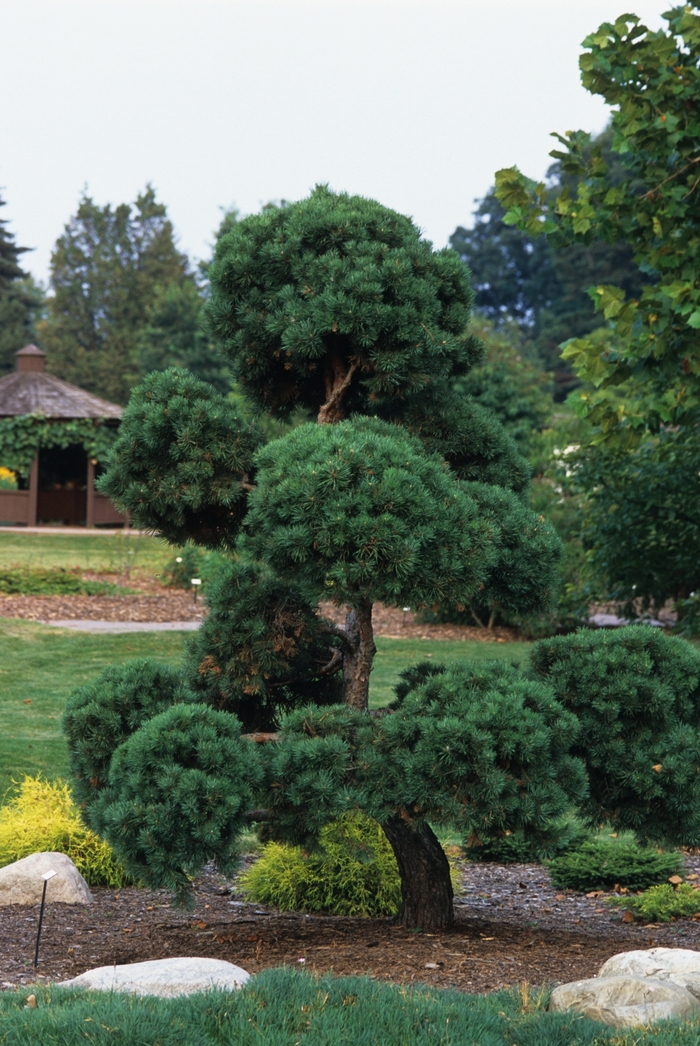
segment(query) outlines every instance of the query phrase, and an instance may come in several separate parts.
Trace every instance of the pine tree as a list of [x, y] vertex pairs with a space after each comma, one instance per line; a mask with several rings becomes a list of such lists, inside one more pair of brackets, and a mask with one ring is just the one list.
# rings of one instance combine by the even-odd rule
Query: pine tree
[[[359, 735], [372, 748], [368, 693], [373, 657], [372, 606], [377, 599], [392, 605], [469, 602], [481, 592], [513, 608], [546, 606], [560, 545], [550, 526], [524, 504], [530, 469], [492, 413], [452, 389], [455, 380], [482, 357], [481, 344], [467, 331], [471, 293], [465, 268], [452, 251], [433, 251], [410, 220], [370, 200], [334, 194], [322, 186], [300, 203], [268, 208], [233, 225], [219, 240], [211, 275], [210, 322], [236, 379], [259, 410], [279, 420], [301, 407], [316, 418], [263, 446], [251, 419], [214, 390], [176, 370], [150, 376], [131, 398], [102, 488], [141, 525], [180, 543], [185, 539], [233, 550], [247, 566], [233, 569], [240, 582], [217, 590], [211, 620], [198, 636], [186, 669], [195, 698], [237, 712], [244, 730], [256, 730], [275, 708], [275, 688], [304, 690], [298, 672], [306, 674], [307, 701], [342, 680], [343, 705], [324, 709], [311, 705], [281, 722], [287, 741], [249, 755], [265, 764], [264, 781], [281, 774], [281, 793], [262, 789], [269, 832], [283, 837], [291, 820], [316, 830], [341, 811], [372, 802], [369, 792], [354, 788], [347, 758]], [[409, 723], [388, 717], [386, 728], [398, 749], [377, 811], [401, 867], [404, 923], [438, 928], [453, 921], [449, 867], [428, 821], [443, 822], [451, 803], [416, 805], [414, 795], [436, 784], [426, 761], [413, 764]], [[346, 624], [317, 637], [304, 621], [322, 597], [346, 608]], [[159, 843], [149, 861], [167, 882], [182, 882], [184, 841], [173, 838], [170, 856]], [[149, 860], [114, 801], [113, 840], [126, 859]], [[127, 788], [128, 768], [144, 759], [139, 729], [126, 743], [109, 787]], [[556, 765], [544, 705], [536, 700], [533, 715], [541, 726], [546, 765]], [[543, 782], [534, 774], [518, 786], [524, 807], [535, 810]], [[456, 683], [445, 697], [442, 717], [454, 725], [463, 712]], [[294, 591], [299, 621], [293, 634], [278, 624]], [[580, 782], [575, 773], [565, 780], [554, 806], [577, 794]], [[309, 813], [305, 780], [326, 797]], [[512, 817], [535, 830], [537, 819], [521, 812]], [[496, 781], [483, 764], [485, 797]], [[458, 775], [461, 756], [445, 772]], [[226, 614], [225, 599], [240, 603]], [[259, 692], [260, 709], [248, 699]], [[128, 783], [128, 804], [137, 793]]]
[[[20, 256], [29, 249], [16, 246], [14, 235], [7, 230], [8, 221], [0, 218], [0, 375], [15, 369], [15, 353], [32, 340], [34, 316], [41, 304], [41, 291], [20, 266]], [[5, 202], [0, 196], [0, 207], [6, 206]]]
[[47, 302], [47, 318], [38, 326], [42, 342], [49, 354], [49, 367], [61, 377], [116, 402], [125, 404], [132, 388], [151, 370], [184, 365], [200, 376], [212, 379], [221, 387], [220, 364], [201, 326], [204, 299], [186, 256], [177, 249], [173, 227], [164, 205], [157, 201], [154, 189], [148, 185], [132, 205], [100, 206], [84, 193], [76, 212], [57, 241], [51, 262], [51, 295]]

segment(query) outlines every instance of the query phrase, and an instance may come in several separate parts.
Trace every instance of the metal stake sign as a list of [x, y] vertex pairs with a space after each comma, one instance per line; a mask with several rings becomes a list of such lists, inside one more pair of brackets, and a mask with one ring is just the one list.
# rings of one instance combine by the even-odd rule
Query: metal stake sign
[[44, 873], [42, 877], [44, 881], [37, 936], [34, 963], [35, 969], [38, 965], [39, 948], [44, 912], [47, 887], [48, 881], [58, 874], [56, 871], [51, 870]]

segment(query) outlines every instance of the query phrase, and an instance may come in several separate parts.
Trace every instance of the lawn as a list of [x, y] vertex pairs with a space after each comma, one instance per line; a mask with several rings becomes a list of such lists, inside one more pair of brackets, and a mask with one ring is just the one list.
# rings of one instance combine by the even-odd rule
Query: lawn
[[160, 539], [127, 532], [111, 535], [90, 532], [83, 535], [73, 535], [57, 532], [49, 534], [28, 534], [5, 532], [0, 527], [0, 564], [4, 567], [14, 566], [79, 568], [83, 570], [123, 573], [130, 569], [147, 574], [158, 574], [175, 553], [173, 549]]
[[[116, 635], [102, 635], [74, 632], [28, 622], [0, 619], [0, 720], [4, 727], [0, 739], [0, 801], [15, 778], [41, 773], [50, 779], [67, 775], [67, 754], [60, 723], [66, 699], [73, 688], [92, 679], [109, 665], [140, 657], [150, 657], [173, 664], [179, 661], [188, 633], [180, 632], [151, 632]], [[379, 708], [393, 699], [393, 686], [403, 668], [427, 658], [449, 661], [462, 657], [481, 659], [495, 657], [521, 660], [527, 655], [528, 644], [436, 642], [425, 640], [395, 640], [379, 638], [371, 689], [371, 705]]]

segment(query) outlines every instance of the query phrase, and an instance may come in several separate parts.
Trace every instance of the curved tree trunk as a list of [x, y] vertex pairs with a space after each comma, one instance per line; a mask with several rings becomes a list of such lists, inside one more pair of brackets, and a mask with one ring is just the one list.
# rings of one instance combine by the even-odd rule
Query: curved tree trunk
[[356, 359], [351, 362], [346, 361], [341, 350], [337, 344], [333, 344], [326, 359], [324, 377], [326, 401], [321, 405], [317, 418], [318, 424], [335, 424], [345, 419], [346, 415], [344, 404], [344, 397], [360, 364]]
[[395, 815], [381, 825], [391, 845], [397, 861], [401, 880], [402, 904], [396, 920], [399, 924], [408, 928], [418, 928], [430, 932], [441, 931], [454, 925], [453, 893], [448, 860], [438, 840], [429, 825], [424, 822], [414, 826]]
[[351, 650], [345, 650], [343, 667], [344, 681], [344, 703], [357, 710], [364, 711], [368, 709], [369, 680], [376, 648], [373, 637], [372, 614], [372, 603], [367, 600], [361, 600], [356, 607], [350, 608], [347, 613], [345, 630]]

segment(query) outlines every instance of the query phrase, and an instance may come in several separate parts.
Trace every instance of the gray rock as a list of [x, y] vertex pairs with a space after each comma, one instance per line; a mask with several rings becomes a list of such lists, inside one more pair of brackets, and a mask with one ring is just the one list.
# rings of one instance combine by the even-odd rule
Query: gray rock
[[58, 986], [104, 991], [124, 992], [139, 995], [171, 997], [218, 989], [230, 991], [241, 988], [251, 977], [248, 973], [236, 965], [217, 959], [194, 957], [178, 957], [130, 964], [98, 967], [68, 981], [60, 982]]
[[549, 1009], [555, 1011], [576, 1011], [587, 1017], [618, 1027], [638, 1026], [673, 1018], [689, 1018], [700, 1012], [700, 1002], [684, 988], [671, 982], [642, 977], [624, 976], [620, 975], [595, 978], [567, 983], [555, 988], [550, 998]]
[[18, 904], [27, 905], [34, 905], [41, 902], [44, 882], [42, 876], [47, 872], [53, 870], [58, 874], [47, 882], [47, 903], [85, 904], [93, 900], [87, 884], [70, 858], [60, 852], [39, 852], [0, 868], [0, 905]]
[[612, 957], [604, 964], [599, 972], [599, 978], [623, 975], [650, 978], [661, 981], [668, 981], [684, 988], [700, 1000], [700, 952], [688, 949], [658, 947], [645, 950], [637, 950], [621, 953]]

